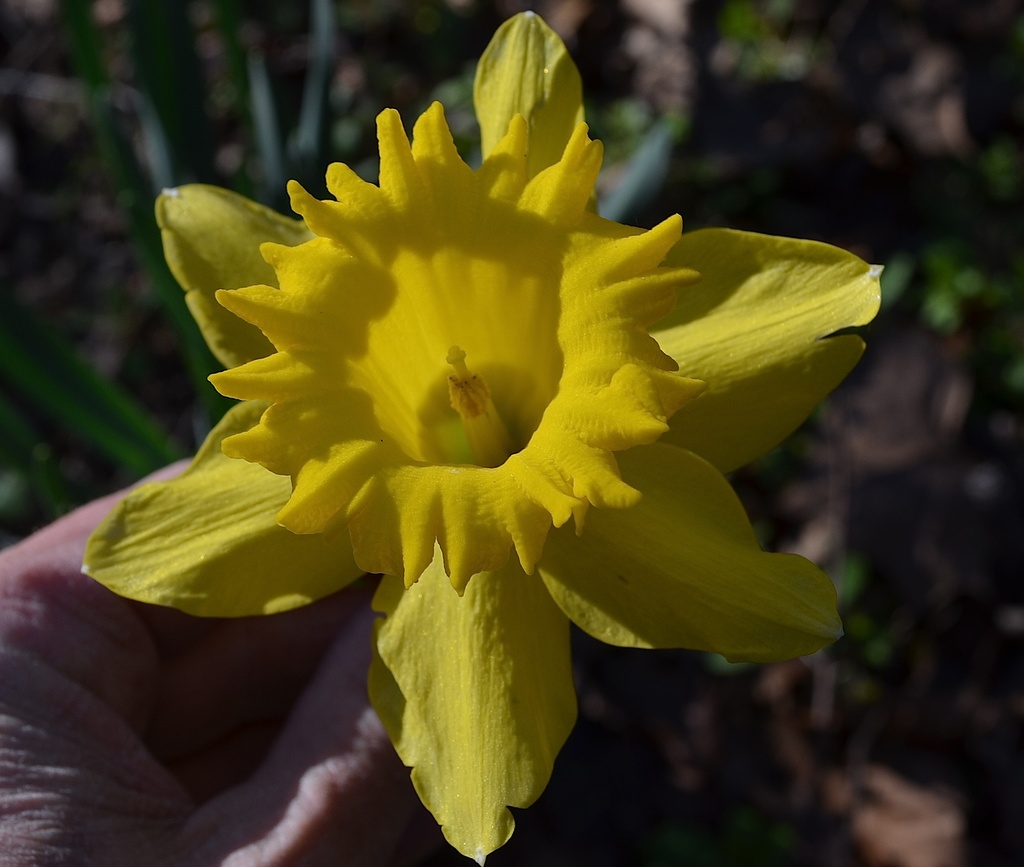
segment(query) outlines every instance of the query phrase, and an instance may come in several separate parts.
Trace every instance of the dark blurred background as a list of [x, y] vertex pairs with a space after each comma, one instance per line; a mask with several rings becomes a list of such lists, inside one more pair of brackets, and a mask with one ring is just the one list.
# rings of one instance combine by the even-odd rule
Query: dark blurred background
[[[767, 547], [801, 552], [827, 568], [839, 587], [847, 637], [815, 658], [767, 666], [734, 666], [702, 653], [613, 651], [577, 635], [575, 649], [581, 718], [538, 805], [520, 813], [513, 842], [487, 859], [493, 865], [949, 867], [1024, 864], [1024, 152], [1024, 6], [1014, 0], [548, 0], [438, 0], [335, 2], [84, 0], [3, 0], [0, 7], [0, 544], [9, 543], [77, 504], [125, 484], [193, 449], [226, 406], [204, 380], [214, 368], [163, 262], [151, 205], [159, 188], [196, 180], [221, 184], [283, 209], [284, 180], [295, 176], [319, 192], [326, 163], [337, 159], [375, 177], [373, 118], [385, 106], [400, 108], [407, 124], [434, 98], [445, 102], [460, 148], [471, 161], [479, 147], [471, 103], [473, 64], [501, 19], [529, 7], [541, 13], [566, 41], [583, 75], [591, 132], [607, 144], [600, 205], [605, 215], [646, 227], [677, 211], [691, 227], [719, 225], [825, 240], [884, 266], [882, 314], [864, 333], [870, 347], [860, 367], [799, 434], [733, 479]], [[430, 867], [467, 863], [453, 852], [441, 852]]]

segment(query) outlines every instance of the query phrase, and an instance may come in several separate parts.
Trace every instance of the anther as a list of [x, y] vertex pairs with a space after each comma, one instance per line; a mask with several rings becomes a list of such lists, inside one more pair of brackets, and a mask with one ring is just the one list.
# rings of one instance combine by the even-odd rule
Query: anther
[[466, 363], [466, 352], [457, 346], [451, 346], [445, 360], [455, 371], [449, 378], [449, 397], [451, 405], [459, 414], [474, 458], [479, 465], [489, 467], [499, 466], [515, 450], [512, 440], [492, 403], [489, 389], [482, 377], [469, 369]]

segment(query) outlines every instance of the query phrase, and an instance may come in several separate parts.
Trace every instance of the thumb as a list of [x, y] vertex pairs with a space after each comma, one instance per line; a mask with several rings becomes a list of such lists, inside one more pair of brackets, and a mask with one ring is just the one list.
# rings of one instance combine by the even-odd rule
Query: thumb
[[365, 686], [370, 657], [372, 612], [365, 610], [351, 617], [290, 716], [267, 760], [248, 781], [205, 804], [191, 819], [188, 838], [202, 842], [189, 854], [199, 863], [285, 865], [378, 866], [391, 863], [412, 820], [418, 825], [425, 813], [414, 794], [407, 769], [399, 761], [380, 722], [370, 706]]

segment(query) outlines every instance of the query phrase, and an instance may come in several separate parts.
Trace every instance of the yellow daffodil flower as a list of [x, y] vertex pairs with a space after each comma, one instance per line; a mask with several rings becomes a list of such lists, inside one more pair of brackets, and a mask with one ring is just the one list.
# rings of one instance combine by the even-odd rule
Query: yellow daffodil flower
[[334, 592], [366, 572], [381, 573], [370, 695], [420, 795], [455, 848], [480, 862], [509, 838], [514, 824], [508, 807], [526, 807], [541, 793], [577, 714], [568, 649], [570, 622], [605, 642], [634, 647], [688, 647], [761, 662], [812, 653], [841, 634], [832, 583], [817, 567], [797, 556], [763, 553], [723, 474], [768, 450], [793, 430], [852, 367], [863, 350], [859, 337], [827, 335], [871, 319], [878, 307], [878, 273], [854, 256], [823, 244], [723, 230], [682, 233], [677, 215], [646, 232], [604, 220], [588, 208], [603, 153], [583, 124], [579, 76], [559, 38], [537, 17], [523, 14], [504, 24], [481, 59], [474, 93], [486, 159], [475, 172], [457, 154], [440, 105], [432, 105], [415, 124], [411, 144], [395, 111], [379, 115], [380, 185], [364, 182], [343, 164], [327, 168], [328, 202], [290, 186], [297, 223], [216, 187], [190, 186], [167, 192], [156, 204], [167, 258], [212, 349], [228, 369], [211, 378], [218, 390], [241, 401], [211, 433], [185, 475], [132, 492], [95, 533], [86, 552], [86, 571], [120, 594], [202, 615], [237, 616], [283, 611]]

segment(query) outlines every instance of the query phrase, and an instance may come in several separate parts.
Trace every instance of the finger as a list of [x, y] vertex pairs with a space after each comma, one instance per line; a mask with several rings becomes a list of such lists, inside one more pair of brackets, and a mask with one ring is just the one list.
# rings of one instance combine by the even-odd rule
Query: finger
[[203, 840], [193, 852], [199, 863], [218, 863], [232, 854], [243, 864], [249, 857], [268, 867], [299, 863], [313, 867], [343, 863], [352, 867], [388, 864], [399, 846], [412, 816], [422, 809], [415, 798], [407, 771], [400, 763], [367, 699], [365, 681], [369, 663], [372, 614], [367, 609], [353, 617], [346, 632], [337, 640], [288, 721], [268, 759], [251, 780], [213, 800], [198, 812], [190, 830]]
[[121, 600], [79, 572], [83, 537], [105, 511], [102, 503], [98, 503], [0, 554], [0, 644], [86, 689], [138, 730], [148, 717], [154, 693], [152, 685], [157, 659], [148, 633]]
[[[48, 526], [18, 544], [0, 552], [0, 643], [19, 650], [90, 691], [137, 729], [148, 716], [153, 696], [151, 685], [156, 659], [149, 635], [123, 601], [81, 573], [82, 556], [87, 537], [124, 492], [119, 492], [92, 502]], [[182, 465], [173, 465], [160, 472], [166, 475], [180, 471]]]
[[223, 738], [200, 751], [167, 763], [166, 767], [188, 793], [196, 804], [203, 804], [228, 789], [244, 782], [263, 763], [280, 733], [284, 720], [276, 720], [254, 723], [239, 727]]
[[196, 617], [166, 606], [129, 600], [129, 604], [132, 608], [137, 618], [145, 625], [149, 632], [162, 662], [171, 660], [186, 652], [223, 621], [219, 619]]
[[214, 621], [215, 626], [184, 652], [166, 663], [146, 740], [155, 754], [164, 759], [181, 761], [193, 754], [203, 752], [238, 728], [255, 722], [282, 721], [314, 672], [328, 647], [346, 627], [355, 611], [369, 608], [371, 590], [347, 589], [305, 607], [277, 615]]

